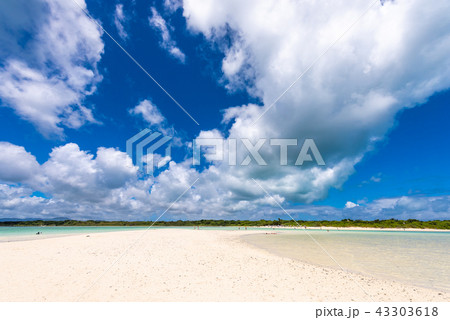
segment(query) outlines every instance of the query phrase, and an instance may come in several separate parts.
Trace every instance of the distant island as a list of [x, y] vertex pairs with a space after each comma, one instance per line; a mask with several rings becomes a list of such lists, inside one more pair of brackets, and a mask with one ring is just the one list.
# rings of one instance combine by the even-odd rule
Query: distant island
[[5, 226], [10, 227], [15, 226], [19, 227], [34, 226], [152, 226], [171, 226], [175, 227], [180, 226], [231, 227], [255, 227], [274, 226], [297, 227], [299, 225], [303, 227], [327, 227], [346, 228], [350, 227], [369, 228], [393, 228], [436, 229], [450, 230], [450, 220], [440, 220], [422, 221], [414, 219], [402, 220], [393, 219], [383, 220], [371, 220], [373, 221], [345, 219], [337, 221], [330, 221], [326, 220], [314, 221], [297, 220], [296, 222], [289, 220], [278, 219], [276, 220], [200, 220], [191, 221], [187, 220], [167, 221], [114, 221], [92, 220], [78, 221], [80, 220], [33, 220], [11, 221], [0, 221], [0, 226]]

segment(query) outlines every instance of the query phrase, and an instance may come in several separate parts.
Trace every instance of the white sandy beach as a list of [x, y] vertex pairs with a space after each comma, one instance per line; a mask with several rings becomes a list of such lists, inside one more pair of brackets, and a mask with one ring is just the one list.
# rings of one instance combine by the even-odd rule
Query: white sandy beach
[[[294, 260], [274, 255], [245, 243], [240, 239], [241, 235], [268, 231], [216, 231], [169, 229], [151, 229], [143, 235], [143, 231], [129, 231], [81, 235], [35, 240], [0, 243], [0, 301], [238, 301], [372, 301], [440, 301], [450, 301], [449, 293], [382, 280], [329, 268], [318, 267]], [[114, 261], [135, 242], [114, 266]]]

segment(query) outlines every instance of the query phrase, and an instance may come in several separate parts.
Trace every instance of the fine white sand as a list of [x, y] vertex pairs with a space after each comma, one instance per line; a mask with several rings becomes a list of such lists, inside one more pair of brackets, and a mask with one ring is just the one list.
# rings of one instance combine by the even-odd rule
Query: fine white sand
[[173, 229], [151, 229], [147, 231], [129, 231], [80, 235], [46, 239], [0, 243], [0, 301], [238, 301], [372, 301], [365, 291], [376, 301], [450, 301], [449, 292], [440, 292], [321, 267], [273, 255], [263, 250], [248, 245], [240, 239], [241, 235], [267, 231], [225, 231]]

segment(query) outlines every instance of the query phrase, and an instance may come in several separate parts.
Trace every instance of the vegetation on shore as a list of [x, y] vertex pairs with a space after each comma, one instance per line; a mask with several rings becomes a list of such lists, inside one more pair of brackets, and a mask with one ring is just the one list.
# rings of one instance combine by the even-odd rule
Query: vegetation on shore
[[192, 226], [207, 226], [211, 227], [230, 226], [251, 227], [274, 226], [282, 226], [291, 227], [298, 226], [297, 222], [300, 226], [313, 227], [356, 227], [379, 228], [405, 228], [428, 229], [450, 229], [450, 220], [442, 220], [422, 221], [413, 219], [405, 220], [398, 220], [394, 219], [384, 220], [375, 220], [371, 221], [346, 219], [338, 221], [328, 221], [324, 220], [318, 221], [307, 221], [299, 220], [297, 221], [277, 219], [278, 220], [259, 220], [255, 221], [247, 220], [207, 220], [185, 221], [180, 220], [176, 221], [159, 221], [155, 222], [149, 221], [113, 221], [91, 220], [82, 221], [74, 220], [47, 221], [43, 220], [17, 221], [0, 221], [0, 226], [94, 226]]

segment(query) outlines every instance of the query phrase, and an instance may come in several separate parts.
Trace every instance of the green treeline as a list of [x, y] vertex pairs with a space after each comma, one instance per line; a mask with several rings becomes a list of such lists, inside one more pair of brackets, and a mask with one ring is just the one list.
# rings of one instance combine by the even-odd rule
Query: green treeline
[[429, 229], [450, 229], [450, 220], [442, 220], [422, 221], [413, 219], [405, 220], [398, 220], [394, 219], [384, 220], [375, 220], [371, 221], [346, 219], [338, 221], [329, 221], [325, 220], [319, 221], [307, 221], [299, 220], [297, 221], [277, 219], [278, 220], [259, 220], [255, 221], [247, 220], [207, 220], [185, 221], [180, 220], [176, 221], [158, 221], [154, 223], [151, 221], [111, 221], [91, 220], [81, 221], [73, 220], [51, 221], [42, 220], [22, 221], [8, 221], [0, 222], [0, 226], [148, 226], [152, 225], [157, 226], [208, 226], [212, 227], [227, 226], [245, 226], [249, 227], [264, 226], [283, 226], [292, 227], [297, 226], [297, 222], [301, 226], [312, 227], [361, 227], [384, 228], [406, 228]]

